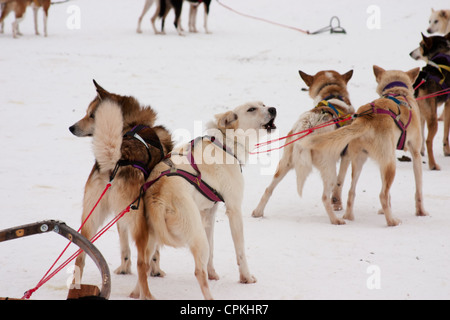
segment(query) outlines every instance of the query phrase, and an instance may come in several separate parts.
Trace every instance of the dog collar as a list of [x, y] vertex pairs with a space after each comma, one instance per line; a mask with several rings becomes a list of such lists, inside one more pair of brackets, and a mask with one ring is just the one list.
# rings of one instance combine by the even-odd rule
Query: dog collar
[[386, 90], [396, 87], [401, 87], [408, 88], [408, 86], [404, 83], [400, 81], [395, 81], [393, 82], [392, 82], [387, 85], [386, 85], [382, 91], [383, 93]]

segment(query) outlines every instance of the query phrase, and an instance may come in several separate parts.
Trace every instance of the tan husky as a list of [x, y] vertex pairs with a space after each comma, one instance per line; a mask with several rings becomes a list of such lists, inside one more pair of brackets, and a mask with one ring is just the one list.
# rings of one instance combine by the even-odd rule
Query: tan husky
[[[322, 200], [332, 224], [341, 224], [345, 223], [342, 219], [337, 218], [332, 209], [341, 210], [341, 191], [349, 163], [347, 154], [343, 151], [338, 181], [336, 185], [336, 163], [340, 157], [330, 157], [326, 150], [314, 150], [302, 148], [302, 139], [286, 146], [271, 184], [268, 186], [257, 207], [253, 212], [252, 217], [260, 217], [264, 215], [264, 209], [274, 189], [291, 169], [295, 169], [297, 176], [297, 191], [301, 197], [303, 186], [306, 179], [314, 167], [318, 168], [322, 176], [324, 186]], [[353, 74], [353, 69], [342, 75], [335, 71], [321, 71], [312, 76], [300, 71], [300, 75], [309, 88], [309, 94], [314, 101], [314, 108], [302, 114], [288, 135], [323, 124], [331, 120], [339, 118], [354, 112], [350, 102], [347, 85]], [[343, 124], [338, 124], [316, 130], [316, 133], [334, 131]], [[297, 137], [293, 136], [285, 141], [288, 143]], [[329, 196], [333, 193], [331, 201]]]
[[354, 117], [352, 124], [332, 133], [319, 134], [306, 141], [305, 145], [315, 150], [324, 150], [337, 157], [347, 145], [352, 165], [352, 181], [349, 193], [346, 211], [343, 219], [354, 220], [353, 209], [356, 185], [363, 166], [368, 157], [374, 159], [380, 167], [382, 183], [382, 189], [380, 195], [381, 208], [380, 213], [384, 213], [388, 226], [397, 226], [401, 221], [392, 215], [390, 196], [390, 189], [395, 176], [396, 166], [395, 149], [408, 150], [412, 155], [416, 189], [415, 197], [416, 205], [416, 216], [423, 216], [428, 215], [423, 206], [421, 150], [422, 139], [420, 125], [420, 116], [418, 106], [414, 98], [413, 84], [419, 72], [419, 67], [406, 72], [391, 70], [387, 71], [377, 66], [373, 66], [374, 73], [377, 81], [377, 93], [381, 95], [379, 99], [360, 107]]
[[262, 134], [266, 134], [275, 128], [274, 121], [276, 114], [276, 108], [266, 106], [260, 102], [245, 104], [225, 113], [216, 116], [216, 120], [208, 131], [213, 134], [192, 140], [191, 143], [174, 151], [170, 157], [156, 166], [146, 183], [148, 187], [145, 193], [145, 208], [150, 228], [137, 244], [138, 250], [138, 283], [131, 296], [143, 299], [153, 299], [148, 287], [145, 254], [148, 243], [169, 245], [175, 247], [188, 246], [195, 260], [195, 275], [205, 299], [212, 299], [207, 279], [219, 279], [213, 265], [213, 234], [217, 202], [224, 202], [234, 244], [240, 275], [240, 283], [253, 283], [257, 280], [250, 273], [245, 252], [243, 223], [241, 209], [243, 198], [244, 181], [240, 166], [245, 163], [250, 150]]

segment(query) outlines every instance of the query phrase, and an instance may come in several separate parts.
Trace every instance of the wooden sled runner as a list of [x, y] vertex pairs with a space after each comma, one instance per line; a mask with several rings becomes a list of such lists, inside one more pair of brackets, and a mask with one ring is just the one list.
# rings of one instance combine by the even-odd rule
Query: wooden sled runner
[[[67, 299], [78, 299], [82, 298], [89, 299], [108, 299], [111, 291], [111, 281], [109, 268], [104, 258], [100, 252], [92, 243], [79, 233], [62, 222], [54, 220], [48, 220], [29, 224], [10, 228], [4, 230], [0, 230], [0, 242], [21, 238], [27, 236], [46, 233], [52, 231], [57, 233], [75, 244], [81, 249], [93, 260], [100, 271], [102, 279], [101, 289], [93, 285], [81, 285], [81, 289], [70, 289]], [[1, 300], [6, 298], [0, 298]]]

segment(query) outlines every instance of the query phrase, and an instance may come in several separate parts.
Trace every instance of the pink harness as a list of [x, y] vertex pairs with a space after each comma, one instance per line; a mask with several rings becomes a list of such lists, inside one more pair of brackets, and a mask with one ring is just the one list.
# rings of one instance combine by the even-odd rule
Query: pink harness
[[[381, 109], [376, 107], [373, 102], [369, 104], [372, 106], [372, 112], [379, 114], [386, 114], [392, 117], [395, 123], [401, 131], [401, 134], [397, 144], [397, 150], [403, 150], [405, 145], [407, 132], [406, 131], [411, 121], [412, 115], [411, 108], [407, 102], [401, 101], [397, 99], [395, 95], [386, 95], [384, 97], [393, 101], [398, 105], [399, 113], [397, 114], [390, 110]], [[399, 105], [404, 105], [408, 107], [409, 111], [409, 117], [408, 121], [405, 126], [400, 119], [401, 114]]]
[[[197, 165], [193, 156], [193, 149], [196, 143], [200, 140], [206, 138], [226, 152], [236, 157], [231, 151], [228, 147], [219, 142], [215, 137], [211, 136], [205, 136], [203, 137], [199, 137], [195, 139], [190, 142], [190, 149], [187, 157], [192, 167], [196, 171], [196, 175], [181, 169], [173, 168], [163, 171], [159, 176], [152, 180], [147, 182], [142, 186], [141, 191], [141, 197], [146, 191], [146, 190], [162, 177], [165, 176], [178, 176], [182, 177], [190, 183], [203, 195], [209, 200], [213, 202], [224, 202], [223, 197], [213, 188], [204, 181], [201, 176], [201, 173]], [[164, 159], [170, 158], [171, 154], [168, 154]]]

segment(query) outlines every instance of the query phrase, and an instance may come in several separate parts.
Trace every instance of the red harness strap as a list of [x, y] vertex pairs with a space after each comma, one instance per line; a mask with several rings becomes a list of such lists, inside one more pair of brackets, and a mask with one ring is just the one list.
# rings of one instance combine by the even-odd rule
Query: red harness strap
[[[405, 126], [401, 120], [400, 121], [400, 117], [401, 113], [399, 108], [399, 114], [396, 114], [392, 111], [379, 108], [377, 108], [373, 102], [369, 104], [372, 106], [372, 111], [373, 113], [382, 114], [386, 114], [390, 116], [391, 116], [395, 123], [401, 131], [401, 134], [397, 144], [397, 150], [403, 150], [405, 145], [407, 132], [406, 131], [411, 121], [412, 115], [411, 109], [409, 105], [406, 103], [409, 109], [409, 117], [408, 121]], [[401, 101], [392, 96], [389, 95], [385, 97], [397, 103], [397, 105], [403, 104], [402, 101]]]

